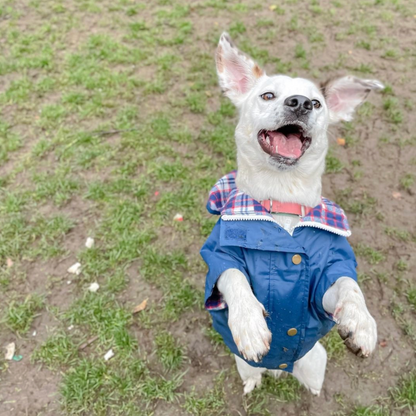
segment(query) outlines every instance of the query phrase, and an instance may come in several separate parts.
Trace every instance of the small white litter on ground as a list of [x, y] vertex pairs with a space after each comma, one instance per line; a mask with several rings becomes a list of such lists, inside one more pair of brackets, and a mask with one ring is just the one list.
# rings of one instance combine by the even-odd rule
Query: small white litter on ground
[[15, 343], [13, 342], [6, 346], [6, 350], [5, 359], [8, 360], [12, 360], [15, 354]]
[[35, 331], [37, 330], [33, 331], [32, 335], [34, 338], [37, 334], [37, 331]]
[[68, 280], [67, 283], [69, 285], [73, 282], [70, 280]]
[[79, 275], [81, 272], [81, 264], [77, 262], [78, 263], [73, 264], [68, 270], [68, 272], [72, 274]]
[[100, 287], [98, 283], [95, 282], [91, 284], [88, 289], [91, 292], [97, 292], [97, 291], [99, 288]]
[[88, 237], [86, 241], [85, 246], [88, 248], [92, 248], [94, 245], [94, 239], [90, 237]]
[[182, 222], [183, 220], [183, 216], [181, 214], [177, 213], [174, 217], [173, 219], [176, 221]]
[[72, 330], [74, 327], [74, 325], [70, 325], [68, 328], [68, 330]]
[[115, 355], [112, 349], [111, 349], [105, 354], [104, 359], [106, 361], [110, 360], [114, 355]]

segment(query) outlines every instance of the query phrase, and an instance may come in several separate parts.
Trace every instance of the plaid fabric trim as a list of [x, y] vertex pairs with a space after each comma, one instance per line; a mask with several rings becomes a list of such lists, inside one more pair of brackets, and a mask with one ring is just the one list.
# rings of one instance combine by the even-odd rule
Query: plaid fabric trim
[[301, 218], [300, 222], [315, 222], [331, 227], [339, 229], [345, 231], [349, 231], [350, 229], [347, 218], [342, 208], [333, 202], [323, 197], [320, 199], [322, 200], [321, 205], [316, 207], [308, 213], [305, 217]]
[[236, 189], [235, 179], [236, 177], [236, 169], [228, 174], [222, 177], [215, 185], [210, 192], [209, 197], [206, 208], [211, 214], [215, 215], [219, 215], [222, 209], [226, 203], [228, 199], [231, 192]]
[[217, 288], [215, 286], [211, 295], [207, 300], [205, 303], [205, 309], [208, 310], [220, 310], [224, 309], [228, 306], [227, 305], [222, 295]]
[[[211, 214], [225, 216], [265, 216], [273, 219], [271, 214], [257, 201], [237, 189], [235, 183], [236, 171], [232, 171], [220, 179], [212, 189], [210, 193], [207, 205], [207, 209]], [[342, 208], [333, 202], [327, 199], [322, 197], [321, 204], [317, 206], [306, 215], [300, 218], [299, 226], [310, 226], [325, 229], [346, 236], [350, 236], [350, 230], [347, 218]]]

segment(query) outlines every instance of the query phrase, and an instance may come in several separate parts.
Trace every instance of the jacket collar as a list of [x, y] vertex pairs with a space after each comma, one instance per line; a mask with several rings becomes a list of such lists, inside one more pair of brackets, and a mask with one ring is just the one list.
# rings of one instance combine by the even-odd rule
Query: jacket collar
[[[259, 220], [275, 222], [273, 216], [257, 201], [237, 189], [235, 181], [237, 171], [233, 171], [221, 178], [211, 190], [207, 204], [207, 210], [212, 214], [217, 215], [221, 215], [222, 220], [226, 221], [237, 220]], [[300, 221], [295, 228], [302, 227], [313, 227], [325, 230], [342, 236], [349, 237], [351, 233], [345, 213], [338, 205], [328, 199], [321, 197], [321, 204], [313, 208], [306, 216], [300, 217]]]

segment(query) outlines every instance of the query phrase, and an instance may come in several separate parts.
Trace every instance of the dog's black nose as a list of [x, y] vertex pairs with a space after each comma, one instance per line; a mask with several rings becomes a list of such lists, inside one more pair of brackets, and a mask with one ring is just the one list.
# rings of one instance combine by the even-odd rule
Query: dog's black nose
[[304, 115], [308, 114], [313, 108], [313, 105], [311, 101], [307, 97], [299, 95], [294, 95], [285, 99], [284, 104], [289, 109], [294, 112], [297, 116]]

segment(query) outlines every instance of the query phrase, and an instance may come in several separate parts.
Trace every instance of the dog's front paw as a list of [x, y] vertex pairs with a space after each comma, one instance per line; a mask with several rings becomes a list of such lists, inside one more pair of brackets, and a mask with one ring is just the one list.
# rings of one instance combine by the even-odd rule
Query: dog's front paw
[[376, 346], [377, 338], [377, 326], [375, 321], [368, 311], [365, 302], [349, 301], [346, 300], [336, 306], [334, 317], [338, 325], [338, 331], [340, 335], [345, 341], [345, 345], [358, 356], [367, 357], [373, 352]]
[[266, 313], [263, 305], [253, 296], [250, 297], [233, 306], [229, 305], [229, 316], [228, 323], [235, 343], [239, 351], [244, 358], [249, 361], [259, 362], [269, 351], [272, 335], [268, 328], [265, 318]]

